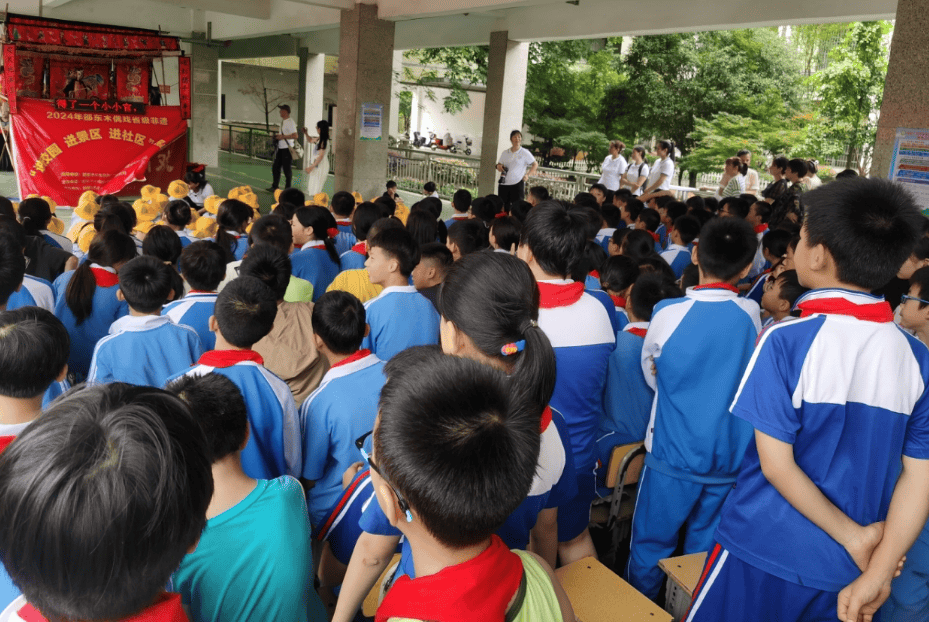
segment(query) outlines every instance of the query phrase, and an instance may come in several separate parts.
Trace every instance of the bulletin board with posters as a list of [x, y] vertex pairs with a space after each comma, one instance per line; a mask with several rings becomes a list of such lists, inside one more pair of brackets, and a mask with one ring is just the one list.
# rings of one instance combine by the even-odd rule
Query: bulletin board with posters
[[898, 128], [896, 131], [894, 147], [892, 155], [889, 176], [892, 181], [902, 184], [912, 192], [924, 214], [929, 216], [929, 129], [916, 129]]
[[[59, 205], [75, 205], [85, 190], [111, 194], [137, 193], [143, 182], [162, 187], [183, 175], [187, 152], [187, 121], [190, 117], [190, 62], [181, 52], [179, 39], [151, 30], [106, 27], [90, 24], [7, 14], [3, 17], [0, 38], [3, 53], [2, 94], [10, 109], [9, 140], [21, 196], [36, 194], [49, 196]], [[179, 106], [160, 106], [159, 89], [153, 85], [154, 63], [170, 56], [178, 57]]]

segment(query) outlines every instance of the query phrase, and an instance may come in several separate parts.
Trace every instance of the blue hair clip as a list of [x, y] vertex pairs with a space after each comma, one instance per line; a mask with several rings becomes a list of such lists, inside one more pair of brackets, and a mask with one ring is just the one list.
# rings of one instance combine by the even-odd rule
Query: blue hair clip
[[405, 513], [406, 521], [406, 522], [411, 523], [413, 522], [413, 516], [410, 510], [408, 508]]
[[525, 348], [526, 344], [525, 340], [520, 340], [515, 342], [506, 344], [502, 346], [500, 351], [502, 355], [507, 356], [523, 351]]

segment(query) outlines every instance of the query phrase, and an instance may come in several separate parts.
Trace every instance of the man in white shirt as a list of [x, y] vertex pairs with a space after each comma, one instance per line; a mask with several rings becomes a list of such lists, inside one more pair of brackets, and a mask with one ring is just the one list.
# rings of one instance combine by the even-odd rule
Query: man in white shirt
[[272, 168], [273, 182], [268, 191], [272, 193], [278, 189], [282, 169], [284, 174], [286, 183], [285, 188], [292, 187], [292, 172], [291, 167], [293, 159], [289, 149], [294, 146], [294, 141], [298, 136], [295, 122], [290, 117], [290, 106], [285, 104], [278, 106], [280, 114], [282, 120], [279, 133], [273, 136], [276, 143], [276, 148]]

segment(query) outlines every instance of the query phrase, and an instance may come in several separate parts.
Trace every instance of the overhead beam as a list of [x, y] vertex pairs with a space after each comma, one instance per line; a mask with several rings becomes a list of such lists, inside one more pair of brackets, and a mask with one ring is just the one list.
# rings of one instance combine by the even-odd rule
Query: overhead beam
[[229, 60], [284, 56], [298, 56], [299, 40], [289, 35], [277, 36], [271, 36], [232, 40], [228, 47], [219, 48], [219, 60]]
[[230, 15], [266, 20], [271, 17], [271, 0], [151, 0], [154, 2], [173, 5], [187, 9], [196, 10], [221, 12]]
[[350, 10], [354, 8], [355, 0], [288, 0], [288, 1], [312, 6], [338, 9], [343, 10]]

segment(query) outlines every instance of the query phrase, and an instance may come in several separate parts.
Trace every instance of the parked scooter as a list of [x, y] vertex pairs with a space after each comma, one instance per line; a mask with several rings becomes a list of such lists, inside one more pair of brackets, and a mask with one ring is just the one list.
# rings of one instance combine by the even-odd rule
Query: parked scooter
[[464, 141], [464, 145], [462, 145], [462, 140], [455, 141], [456, 147], [458, 151], [463, 151], [465, 155], [472, 155], [471, 145], [472, 147], [472, 139], [466, 135], [463, 137]]
[[427, 138], [422, 135], [418, 131], [414, 131], [414, 138], [411, 145], [415, 148], [419, 148], [427, 146]]

